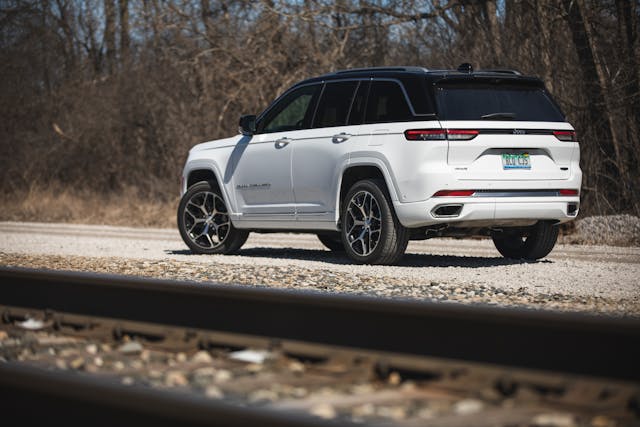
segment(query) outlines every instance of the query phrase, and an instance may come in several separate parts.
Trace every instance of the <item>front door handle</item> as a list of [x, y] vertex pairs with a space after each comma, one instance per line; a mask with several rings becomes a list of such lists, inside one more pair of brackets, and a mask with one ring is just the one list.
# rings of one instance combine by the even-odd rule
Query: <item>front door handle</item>
[[343, 132], [342, 133], [335, 135], [332, 136], [332, 141], [335, 143], [341, 143], [349, 139], [353, 135]]
[[288, 145], [292, 140], [286, 137], [276, 140], [275, 145], [276, 148], [279, 149], [284, 147]]

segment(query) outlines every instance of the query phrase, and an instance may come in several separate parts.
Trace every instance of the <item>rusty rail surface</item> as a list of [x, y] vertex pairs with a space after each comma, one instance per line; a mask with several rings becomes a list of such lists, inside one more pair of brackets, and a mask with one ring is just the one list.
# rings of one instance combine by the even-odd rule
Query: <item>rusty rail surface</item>
[[84, 273], [50, 272], [0, 267], [0, 305], [21, 307], [225, 332], [414, 355], [437, 357], [634, 381], [640, 380], [638, 365], [640, 358], [640, 320], [571, 313], [565, 313], [390, 299], [238, 286], [160, 280]]

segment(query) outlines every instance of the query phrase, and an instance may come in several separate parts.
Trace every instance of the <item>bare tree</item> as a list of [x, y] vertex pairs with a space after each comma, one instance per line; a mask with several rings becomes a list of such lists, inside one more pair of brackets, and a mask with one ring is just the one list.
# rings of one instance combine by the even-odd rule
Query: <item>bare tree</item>
[[175, 193], [175, 179], [191, 144], [235, 133], [239, 114], [258, 112], [296, 80], [341, 68], [377, 65], [417, 64], [431, 68], [453, 67], [469, 61], [476, 67], [513, 67], [542, 77], [578, 131], [581, 140], [584, 181], [581, 211], [587, 213], [640, 212], [640, 43], [638, 39], [639, 5], [634, 0], [509, 0], [389, 0], [260, 0], [103, 0], [99, 6], [80, 0], [36, 0], [1, 3], [0, 10], [0, 142], [0, 192], [12, 192], [49, 182], [65, 187], [81, 186], [103, 195], [133, 187], [149, 197], [168, 197]]
[[105, 22], [104, 39], [106, 47], [106, 59], [108, 72], [113, 74], [116, 64], [116, 40], [115, 36], [116, 32], [116, 19], [115, 21], [116, 14], [114, 0], [104, 0]]
[[130, 38], [129, 35], [129, 0], [118, 0], [119, 15], [120, 31], [120, 52], [122, 61], [128, 61], [129, 57]]

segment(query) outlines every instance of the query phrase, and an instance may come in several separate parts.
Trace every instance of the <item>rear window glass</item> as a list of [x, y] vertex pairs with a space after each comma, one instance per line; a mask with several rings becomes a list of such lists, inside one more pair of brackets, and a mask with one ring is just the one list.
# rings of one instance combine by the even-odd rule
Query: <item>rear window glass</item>
[[441, 120], [504, 120], [564, 122], [565, 117], [545, 90], [536, 86], [493, 84], [458, 84], [442, 84], [435, 89], [438, 115]]

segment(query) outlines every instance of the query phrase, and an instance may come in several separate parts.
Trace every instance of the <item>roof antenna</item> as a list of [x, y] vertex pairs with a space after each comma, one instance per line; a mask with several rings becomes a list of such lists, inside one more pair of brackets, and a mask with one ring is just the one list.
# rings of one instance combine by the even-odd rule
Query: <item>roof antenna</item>
[[473, 72], [473, 68], [472, 64], [468, 63], [464, 63], [460, 65], [459, 65], [457, 69], [457, 71], [461, 72], [462, 73], [471, 73]]

